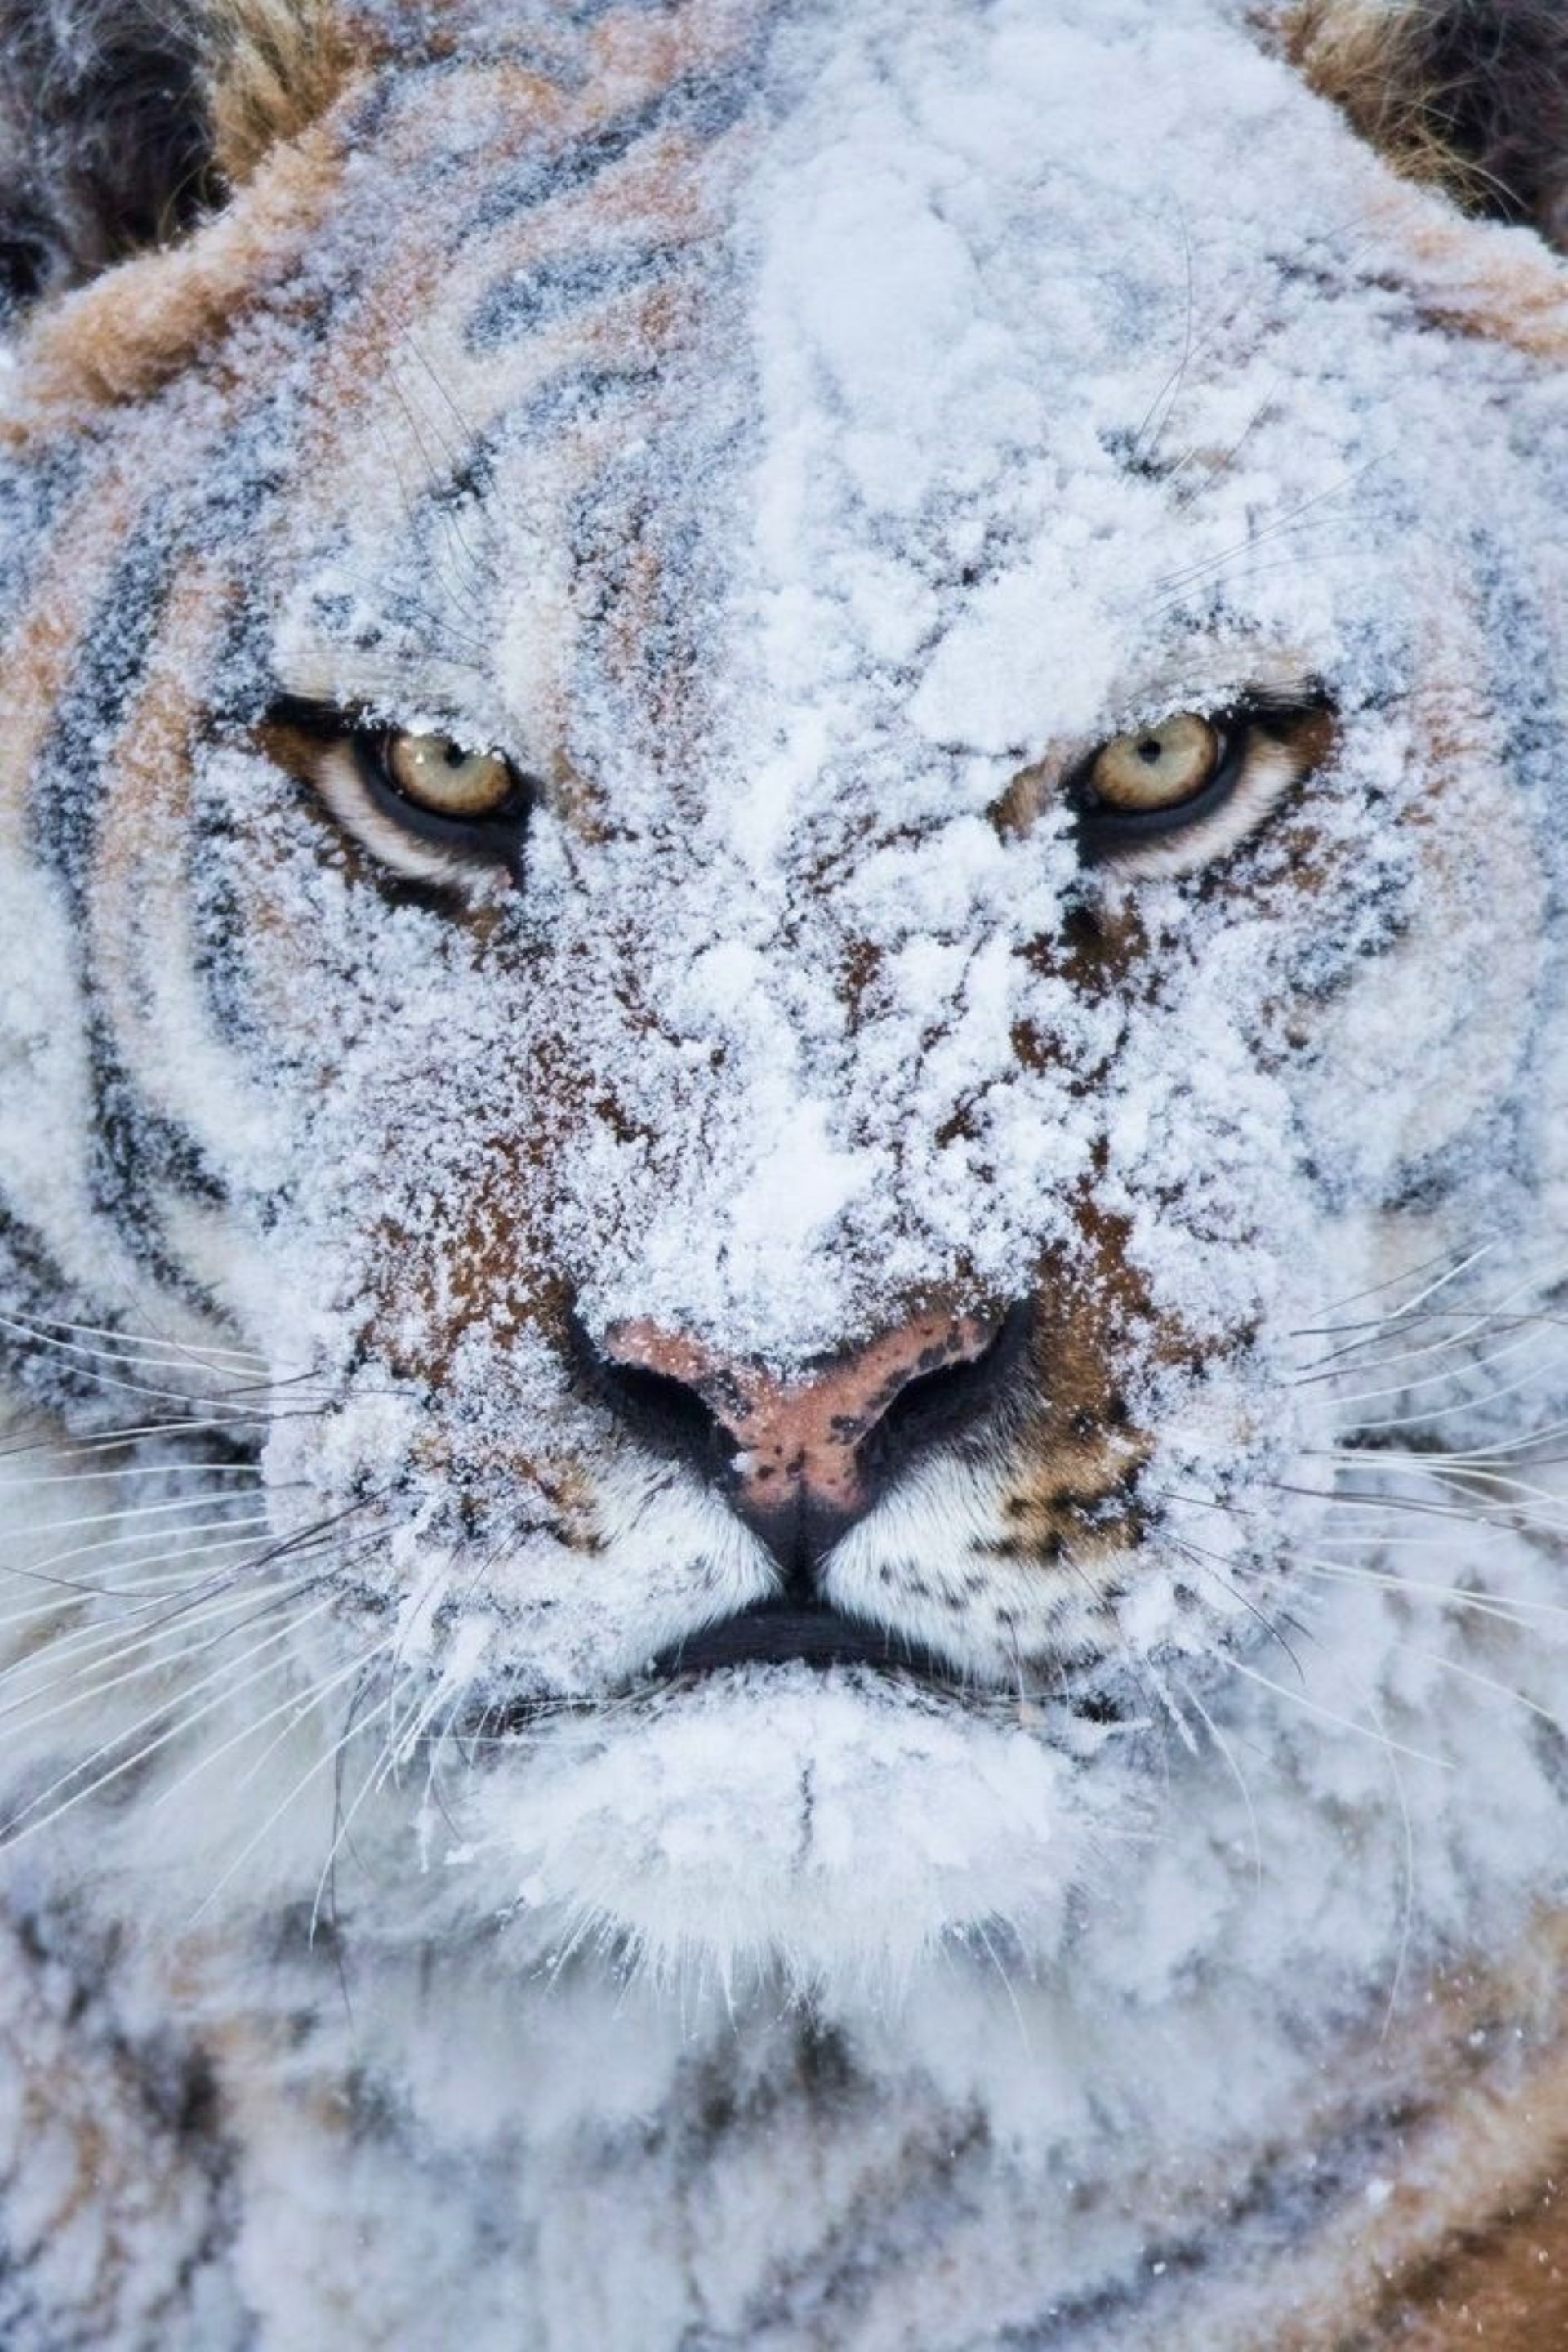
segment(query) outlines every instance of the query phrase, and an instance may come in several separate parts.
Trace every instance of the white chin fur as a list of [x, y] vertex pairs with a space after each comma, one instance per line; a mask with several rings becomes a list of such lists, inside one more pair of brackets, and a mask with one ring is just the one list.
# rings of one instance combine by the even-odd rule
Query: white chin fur
[[1020, 1727], [979, 1719], [916, 1690], [804, 1669], [768, 1670], [767, 1707], [758, 1706], [757, 1673], [722, 1675], [639, 1716], [546, 1736], [530, 1759], [487, 1777], [473, 1822], [486, 1884], [508, 1881], [529, 1925], [562, 1944], [621, 1943], [654, 1975], [713, 1977], [728, 1987], [781, 1965], [799, 1986], [858, 1979], [892, 1988], [952, 1937], [1016, 1934], [1037, 1956], [1057, 1946], [1068, 1896], [1088, 1863], [1088, 1830], [1071, 1767]]

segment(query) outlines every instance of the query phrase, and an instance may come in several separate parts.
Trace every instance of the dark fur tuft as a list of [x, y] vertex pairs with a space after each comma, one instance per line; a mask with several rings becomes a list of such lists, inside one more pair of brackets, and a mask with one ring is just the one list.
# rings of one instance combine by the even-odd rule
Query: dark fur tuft
[[1465, 169], [1474, 208], [1507, 221], [1531, 223], [1562, 241], [1568, 237], [1568, 12], [1562, 0], [1450, 0], [1450, 5], [1422, 12], [1415, 35], [1425, 106], [1434, 134]]
[[1300, 0], [1288, 18], [1289, 47], [1311, 81], [1343, 108], [1357, 129], [1407, 174], [1440, 183], [1478, 215], [1535, 226], [1559, 247], [1568, 247], [1568, 0], [1408, 0], [1402, 5], [1370, 0]]
[[203, 72], [202, 23], [197, 0], [0, 0], [0, 300], [25, 302], [79, 279], [131, 252], [177, 232], [201, 205], [205, 194], [211, 146]]

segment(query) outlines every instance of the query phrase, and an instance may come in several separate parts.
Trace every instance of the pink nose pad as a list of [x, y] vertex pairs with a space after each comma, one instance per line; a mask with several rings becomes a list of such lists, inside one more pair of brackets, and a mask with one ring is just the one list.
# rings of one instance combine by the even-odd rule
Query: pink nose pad
[[996, 1336], [997, 1324], [977, 1315], [953, 1318], [933, 1314], [888, 1332], [799, 1381], [786, 1381], [645, 1321], [616, 1325], [606, 1335], [602, 1352], [613, 1363], [658, 1375], [691, 1390], [716, 1423], [735, 1441], [739, 1508], [765, 1518], [803, 1503], [850, 1517], [867, 1507], [859, 1449], [899, 1397], [912, 1382], [984, 1356]]

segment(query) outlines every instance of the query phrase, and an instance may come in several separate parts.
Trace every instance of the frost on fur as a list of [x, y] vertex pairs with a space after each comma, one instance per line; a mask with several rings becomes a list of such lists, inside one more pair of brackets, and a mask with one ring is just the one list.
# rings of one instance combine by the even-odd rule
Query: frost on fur
[[[1295, 61], [1237, 0], [864, 0], [864, 5], [374, 5], [359, 13], [18, 11], [0, 19], [13, 275], [29, 299], [0, 388], [0, 1911], [16, 1952], [0, 2041], [5, 2242], [58, 2250], [100, 2130], [108, 2223], [74, 2273], [42, 2261], [18, 2352], [102, 2343], [375, 2345], [867, 2351], [1014, 2340], [1256, 2352], [1311, 2304], [1318, 2343], [1347, 2343], [1489, 2191], [1501, 2212], [1547, 2174], [1568, 2042], [1558, 1959], [1568, 1119], [1562, 379], [1568, 278], [1547, 242], [1399, 181], [1406, 119], [1550, 226], [1552, 172], [1521, 144], [1531, 78], [1559, 72], [1533, 10], [1476, 51], [1484, 10], [1299, 15]], [[37, 2018], [77, 2020], [80, 2063], [48, 2097], [24, 2063]]]

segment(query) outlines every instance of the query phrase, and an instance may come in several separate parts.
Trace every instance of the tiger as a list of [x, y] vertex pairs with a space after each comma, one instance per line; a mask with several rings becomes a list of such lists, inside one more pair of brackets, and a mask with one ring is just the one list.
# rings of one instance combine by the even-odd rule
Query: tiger
[[1359, 2352], [1568, 2343], [1564, 1353], [1568, 1217], [1568, 25], [1550, 0], [5, 0], [0, 10], [0, 2339], [10, 2350], [900, 2352]]

